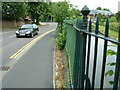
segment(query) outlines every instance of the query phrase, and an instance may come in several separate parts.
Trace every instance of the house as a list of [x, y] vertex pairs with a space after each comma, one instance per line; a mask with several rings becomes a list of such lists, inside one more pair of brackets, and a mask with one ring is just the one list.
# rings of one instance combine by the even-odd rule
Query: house
[[96, 17], [97, 15], [97, 14], [101, 13], [103, 15], [109, 16], [113, 16], [114, 14], [112, 12], [103, 10], [91, 10], [89, 14], [91, 16], [92, 16]]
[[99, 10], [95, 9], [97, 10], [91, 10], [88, 16], [88, 19], [92, 18], [93, 23], [95, 20], [96, 22], [97, 15], [100, 14], [111, 17], [112, 16], [114, 15], [112, 12], [103, 10]]

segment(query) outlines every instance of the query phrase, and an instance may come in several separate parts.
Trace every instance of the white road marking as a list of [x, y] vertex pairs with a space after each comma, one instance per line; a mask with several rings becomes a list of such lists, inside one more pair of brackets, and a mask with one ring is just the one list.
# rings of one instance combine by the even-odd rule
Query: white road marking
[[[15, 35], [11, 35], [13, 36], [8, 36], [12, 38], [15, 37], [17, 36]], [[0, 42], [4, 40], [2, 39], [0, 39]]]
[[12, 37], [16, 37], [16, 35], [11, 35], [13, 36], [9, 36]]
[[0, 39], [0, 41], [3, 41], [3, 39]]
[[11, 32], [5, 32], [3, 33], [4, 32], [0, 33], [0, 34], [4, 34], [9, 33]]

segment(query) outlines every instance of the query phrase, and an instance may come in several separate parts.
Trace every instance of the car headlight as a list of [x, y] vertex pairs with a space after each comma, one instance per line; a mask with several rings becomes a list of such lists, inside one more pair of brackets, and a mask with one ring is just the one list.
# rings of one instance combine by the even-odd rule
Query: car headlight
[[19, 31], [16, 31], [17, 34], [19, 34]]
[[25, 33], [28, 34], [32, 32], [28, 31]]

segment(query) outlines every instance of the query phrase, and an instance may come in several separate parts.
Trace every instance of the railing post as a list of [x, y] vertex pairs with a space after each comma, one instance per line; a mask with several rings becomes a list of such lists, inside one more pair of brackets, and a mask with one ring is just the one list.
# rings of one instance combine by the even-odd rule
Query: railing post
[[[73, 82], [74, 83], [73, 87], [76, 88], [84, 89], [84, 85], [85, 73], [85, 64], [86, 50], [86, 43], [87, 39], [86, 41], [87, 35], [86, 34], [79, 31], [76, 31], [76, 40], [75, 55], [74, 69], [74, 73]], [[82, 21], [78, 20], [77, 21], [77, 28], [87, 30], [87, 23], [88, 19], [87, 15], [88, 15], [90, 11], [89, 8], [85, 5], [82, 10], [81, 13], [82, 11], [83, 16], [83, 20]]]
[[[119, 77], [120, 73], [119, 75], [120, 71], [120, 45], [118, 45], [117, 50], [117, 56], [116, 61], [115, 72], [114, 79], [113, 90], [117, 90], [118, 86], [118, 81]], [[118, 42], [120, 42], [120, 25], [119, 27], [118, 38]], [[119, 89], [118, 88], [118, 90], [119, 90]]]
[[[84, 86], [85, 82], [84, 84], [85, 76], [85, 67], [86, 53], [86, 46], [87, 38], [87, 34], [83, 33], [83, 35], [81, 35], [81, 46], [82, 48], [81, 53], [80, 57], [81, 55], [80, 66], [80, 79], [79, 77], [80, 85], [79, 83], [80, 88], [83, 88], [84, 90]], [[88, 20], [87, 14], [88, 15], [90, 11], [88, 7], [86, 5], [82, 8], [81, 12], [83, 15], [83, 22], [82, 20], [83, 24], [82, 28], [85, 30], [87, 30]]]
[[87, 15], [88, 15], [90, 11], [88, 7], [86, 5], [82, 8], [81, 12], [83, 16], [83, 29], [87, 30], [85, 29], [87, 29], [87, 25], [88, 21], [87, 23], [88, 19]]

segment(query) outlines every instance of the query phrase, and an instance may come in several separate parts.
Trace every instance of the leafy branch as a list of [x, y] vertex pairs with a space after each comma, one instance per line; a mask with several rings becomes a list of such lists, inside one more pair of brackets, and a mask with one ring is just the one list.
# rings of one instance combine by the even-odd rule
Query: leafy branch
[[[108, 51], [107, 49], [107, 56], [110, 56], [117, 55], [117, 52], [113, 50], [109, 49]], [[112, 76], [115, 72], [112, 70], [110, 70], [106, 72], [105, 75], [106, 76]], [[107, 63], [107, 65], [111, 66], [115, 66], [117, 64], [114, 62], [109, 62], [111, 63]], [[109, 84], [112, 85], [114, 84], [114, 81], [109, 81]], [[107, 45], [109, 46], [116, 47], [116, 45]], [[120, 79], [120, 71], [119, 73], [119, 81]]]

